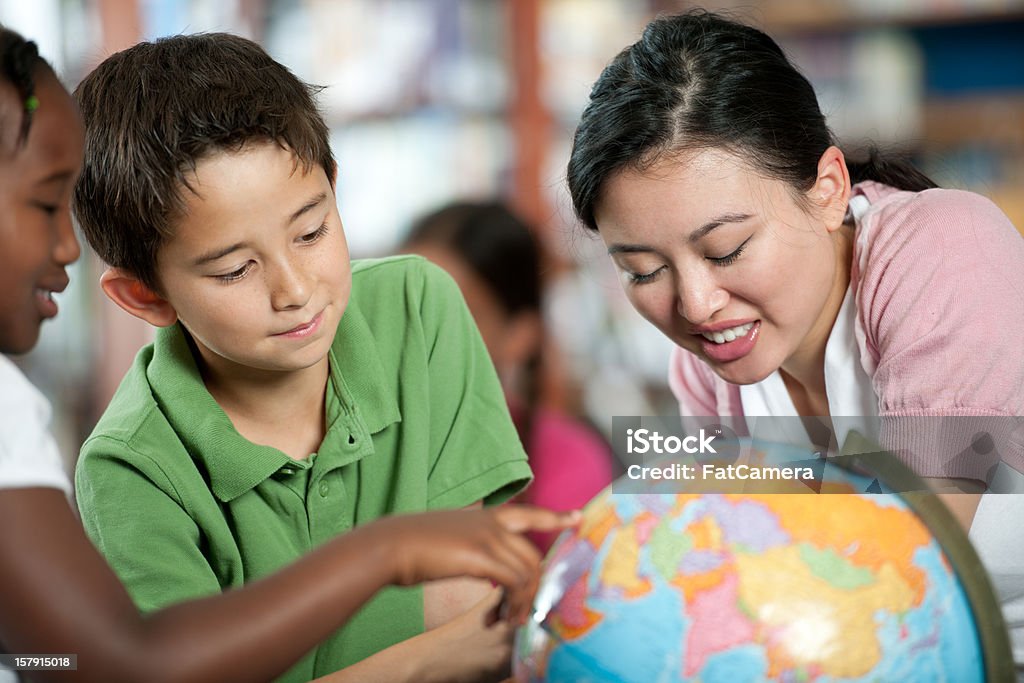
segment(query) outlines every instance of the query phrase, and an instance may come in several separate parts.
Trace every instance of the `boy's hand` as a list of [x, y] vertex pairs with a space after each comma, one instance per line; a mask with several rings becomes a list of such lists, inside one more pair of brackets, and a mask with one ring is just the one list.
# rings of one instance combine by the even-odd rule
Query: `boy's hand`
[[499, 619], [498, 613], [502, 599], [502, 589], [495, 588], [466, 613], [441, 626], [424, 634], [430, 638], [430, 652], [422, 667], [422, 680], [450, 683], [477, 683], [502, 680], [509, 676], [515, 626], [510, 622]]
[[569, 527], [578, 522], [579, 512], [558, 513], [530, 506], [507, 505], [491, 509], [442, 511], [382, 518], [371, 523], [374, 539], [384, 545], [385, 557], [392, 570], [392, 583], [407, 585], [456, 576], [470, 576], [489, 579], [505, 587], [507, 617], [515, 623], [522, 623], [528, 615], [536, 587], [541, 554], [522, 534], [528, 531], [554, 531]]

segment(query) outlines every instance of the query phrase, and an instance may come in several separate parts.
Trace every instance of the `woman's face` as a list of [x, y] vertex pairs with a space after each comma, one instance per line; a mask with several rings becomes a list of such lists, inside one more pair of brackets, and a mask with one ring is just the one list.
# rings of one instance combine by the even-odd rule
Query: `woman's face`
[[[805, 202], [798, 203], [789, 184], [761, 176], [734, 154], [706, 148], [663, 160], [642, 172], [627, 169], [609, 179], [595, 213], [598, 229], [620, 274], [627, 297], [639, 312], [678, 345], [701, 357], [722, 378], [737, 385], [758, 382], [788, 363], [800, 363], [820, 357], [848, 284], [848, 235], [834, 207], [824, 208], [813, 199], [835, 192], [840, 181], [818, 180]], [[845, 210], [844, 187], [837, 190]]]

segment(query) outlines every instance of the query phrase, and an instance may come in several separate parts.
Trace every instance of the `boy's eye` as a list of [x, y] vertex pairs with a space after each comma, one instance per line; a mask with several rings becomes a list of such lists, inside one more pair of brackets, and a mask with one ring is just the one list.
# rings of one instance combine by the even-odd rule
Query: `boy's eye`
[[231, 282], [239, 280], [242, 278], [248, 273], [252, 266], [252, 262], [247, 262], [246, 264], [236, 270], [226, 274], [215, 276], [220, 281], [227, 282]]
[[325, 221], [319, 228], [312, 232], [303, 235], [299, 238], [302, 243], [314, 243], [328, 232], [328, 227]]

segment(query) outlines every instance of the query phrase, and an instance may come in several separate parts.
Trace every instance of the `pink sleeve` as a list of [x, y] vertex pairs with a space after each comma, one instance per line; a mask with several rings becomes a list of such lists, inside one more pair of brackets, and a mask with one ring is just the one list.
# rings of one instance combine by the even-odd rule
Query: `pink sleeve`
[[[931, 190], [915, 194], [900, 193], [900, 197], [868, 215], [860, 231], [871, 239], [859, 245], [855, 265], [859, 313], [871, 362], [875, 364], [872, 380], [879, 401], [882, 446], [903, 452], [910, 466], [923, 476], [958, 477], [984, 480], [1000, 454], [1007, 463], [1024, 471], [1024, 453], [1017, 430], [1024, 407], [1024, 241], [1002, 211], [981, 195], [951, 190]], [[994, 437], [998, 452], [969, 448], [981, 425]]]

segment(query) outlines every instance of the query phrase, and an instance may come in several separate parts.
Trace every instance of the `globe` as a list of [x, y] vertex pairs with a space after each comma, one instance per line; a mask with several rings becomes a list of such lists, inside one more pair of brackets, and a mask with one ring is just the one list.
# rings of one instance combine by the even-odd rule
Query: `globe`
[[[972, 681], [1013, 680], [1012, 659], [1005, 627], [987, 576], [960, 526], [933, 496], [888, 492], [876, 473], [844, 466], [831, 468], [824, 482], [802, 494], [731, 491], [713, 487], [695, 492], [658, 482], [616, 482], [584, 508], [582, 524], [563, 534], [547, 557], [531, 620], [517, 632], [513, 662], [515, 679], [522, 682], [639, 682], [700, 681], [704, 683], [756, 681]], [[769, 461], [809, 461], [817, 456], [808, 449], [754, 442], [745, 445], [762, 467]], [[904, 484], [912, 475], [903, 470], [898, 477]]]

